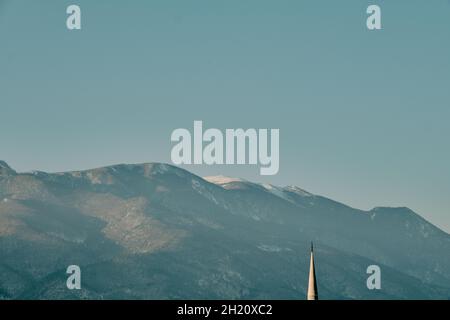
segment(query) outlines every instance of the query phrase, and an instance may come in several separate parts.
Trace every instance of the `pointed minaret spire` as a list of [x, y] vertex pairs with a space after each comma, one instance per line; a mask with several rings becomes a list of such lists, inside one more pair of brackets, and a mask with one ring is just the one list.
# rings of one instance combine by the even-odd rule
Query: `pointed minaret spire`
[[309, 279], [307, 295], [307, 300], [318, 300], [318, 294], [316, 278], [315, 274], [314, 255], [313, 248], [313, 244], [311, 241], [310, 264]]

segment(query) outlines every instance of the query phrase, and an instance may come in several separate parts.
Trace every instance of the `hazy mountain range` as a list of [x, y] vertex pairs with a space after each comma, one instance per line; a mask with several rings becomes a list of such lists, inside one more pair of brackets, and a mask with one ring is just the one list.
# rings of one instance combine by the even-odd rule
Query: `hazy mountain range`
[[[305, 299], [309, 264], [309, 243], [314, 240], [319, 296], [323, 299], [447, 299], [450, 295], [450, 236], [407, 208], [378, 208], [368, 211], [361, 211], [324, 197], [309, 193], [297, 187], [279, 187], [223, 177], [202, 178], [176, 167], [164, 164], [119, 165], [78, 172], [54, 173], [17, 173], [4, 162], [0, 162], [0, 299], [214, 299]], [[82, 290], [69, 291], [66, 287], [66, 267], [73, 264], [80, 265], [82, 272]], [[366, 268], [373, 264], [380, 265], [382, 272], [382, 290], [368, 290], [366, 286]]]

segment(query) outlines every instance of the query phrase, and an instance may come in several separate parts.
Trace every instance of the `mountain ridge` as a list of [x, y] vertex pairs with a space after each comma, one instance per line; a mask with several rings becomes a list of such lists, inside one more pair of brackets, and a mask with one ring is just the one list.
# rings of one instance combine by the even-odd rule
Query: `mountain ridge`
[[[444, 299], [450, 296], [450, 257], [445, 253], [450, 251], [450, 236], [408, 208], [377, 207], [368, 211], [359, 210], [293, 186], [281, 187], [225, 177], [216, 178], [216, 184], [178, 167], [162, 163], [120, 164], [88, 170], [55, 173], [35, 172], [3, 175], [0, 179], [0, 290], [6, 298], [74, 298], [102, 296], [112, 298], [228, 298], [232, 299], [277, 298], [298, 298], [304, 295], [309, 242], [313, 240], [317, 247], [319, 291], [324, 299], [406, 299], [421, 298]], [[64, 290], [65, 274], [58, 271], [75, 261], [80, 264], [89, 284], [81, 296]], [[373, 292], [365, 288], [366, 266], [375, 263], [383, 267], [385, 291]], [[96, 279], [89, 276], [103, 271], [106, 276]], [[116, 285], [108, 284], [111, 277], [120, 279]], [[39, 282], [41, 289], [32, 290]], [[100, 263], [102, 271], [94, 269]], [[41, 252], [37, 257], [30, 252]]]
[[8, 175], [15, 174], [17, 173], [4, 161], [0, 160], [0, 176], [4, 175]]
[[[224, 176], [222, 175], [201, 177], [187, 170], [171, 164], [160, 162], [135, 163], [131, 164], [123, 163], [104, 166], [91, 169], [76, 170], [72, 170], [60, 172], [47, 172], [41, 171], [21, 172], [17, 172], [10, 167], [7, 162], [0, 160], [0, 176], [2, 168], [18, 175], [73, 175], [93, 173], [100, 173], [106, 170], [111, 170], [106, 173], [113, 173], [118, 170], [125, 169], [130, 170], [130, 168], [155, 169], [152, 167], [156, 167], [155, 171], [160, 174], [168, 171], [169, 168], [179, 173], [196, 177], [214, 185], [221, 186], [234, 183], [241, 183], [254, 185], [268, 189], [268, 187], [277, 188], [286, 191], [292, 191], [305, 196], [317, 196], [340, 204], [353, 209], [368, 213], [372, 213], [380, 209], [388, 209], [405, 210], [411, 214], [417, 215], [424, 219], [429, 223], [432, 224], [422, 216], [408, 207], [402, 206], [375, 206], [374, 208], [367, 210], [360, 209], [352, 207], [344, 203], [322, 196], [310, 193], [296, 185], [279, 186], [263, 183], [257, 183], [241, 178]], [[443, 232], [448, 233], [441, 229]]]

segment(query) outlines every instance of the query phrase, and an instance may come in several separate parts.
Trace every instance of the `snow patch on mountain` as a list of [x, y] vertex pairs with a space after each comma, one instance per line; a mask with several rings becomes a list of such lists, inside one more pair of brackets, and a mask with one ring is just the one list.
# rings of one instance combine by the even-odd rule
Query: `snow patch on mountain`
[[278, 187], [270, 184], [262, 184], [261, 186], [272, 194], [278, 197], [295, 204], [295, 203], [289, 196], [289, 195], [284, 192], [283, 188]]
[[310, 197], [314, 196], [314, 195], [296, 186], [288, 186], [283, 189], [290, 192], [291, 192], [304, 197]]
[[205, 180], [211, 183], [218, 185], [222, 185], [234, 182], [242, 182], [245, 180], [238, 178], [227, 177], [222, 175], [217, 175], [219, 176], [209, 176], [202, 178]]
[[292, 251], [292, 249], [288, 248], [284, 248], [274, 245], [260, 244], [262, 245], [257, 246], [257, 248], [263, 251], [268, 252], [279, 252], [288, 251]]

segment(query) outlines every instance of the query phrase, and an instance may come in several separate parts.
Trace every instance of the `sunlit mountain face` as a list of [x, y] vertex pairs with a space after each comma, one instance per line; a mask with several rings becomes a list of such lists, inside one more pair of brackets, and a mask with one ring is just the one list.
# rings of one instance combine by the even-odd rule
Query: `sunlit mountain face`
[[[378, 208], [368, 211], [361, 211], [324, 197], [312, 194], [296, 186], [282, 187], [254, 183], [245, 180], [220, 176], [202, 178], [176, 167], [157, 163], [133, 165], [119, 165], [78, 172], [54, 173], [17, 173], [4, 162], [0, 162], [0, 299], [305, 299], [308, 275], [310, 241], [314, 241], [318, 288], [320, 299], [449, 299], [450, 293], [450, 236], [407, 208]], [[68, 290], [66, 268], [70, 265], [79, 265], [82, 271], [82, 290]], [[382, 284], [380, 290], [368, 290], [366, 268], [371, 265], [381, 266]]]

